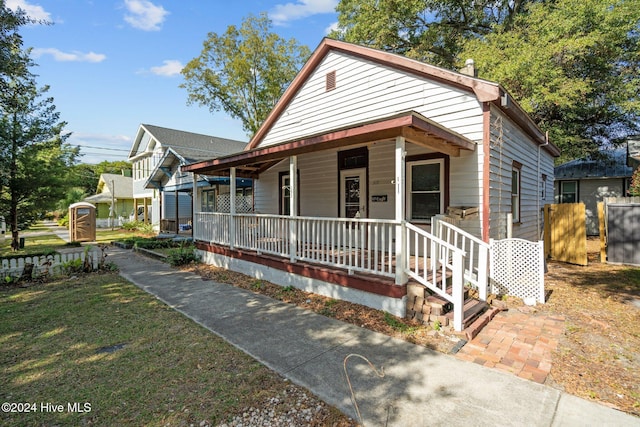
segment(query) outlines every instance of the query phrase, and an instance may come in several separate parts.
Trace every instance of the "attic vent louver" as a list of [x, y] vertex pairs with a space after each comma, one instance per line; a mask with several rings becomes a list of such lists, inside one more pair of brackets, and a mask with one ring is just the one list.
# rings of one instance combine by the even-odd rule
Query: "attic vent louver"
[[326, 91], [330, 91], [336, 88], [336, 71], [331, 71], [326, 74]]

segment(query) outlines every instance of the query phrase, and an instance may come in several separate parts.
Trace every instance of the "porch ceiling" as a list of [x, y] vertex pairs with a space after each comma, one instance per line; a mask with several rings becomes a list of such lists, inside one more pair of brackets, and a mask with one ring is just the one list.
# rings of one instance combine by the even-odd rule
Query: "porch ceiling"
[[255, 149], [227, 156], [183, 166], [182, 170], [196, 173], [223, 176], [228, 176], [230, 167], [235, 167], [237, 176], [256, 177], [282, 160], [291, 156], [365, 143], [386, 140], [392, 140], [401, 135], [409, 142], [456, 157], [460, 155], [460, 149], [473, 151], [476, 145], [473, 141], [442, 126], [413, 111], [409, 112], [343, 129], [339, 129], [297, 140]]

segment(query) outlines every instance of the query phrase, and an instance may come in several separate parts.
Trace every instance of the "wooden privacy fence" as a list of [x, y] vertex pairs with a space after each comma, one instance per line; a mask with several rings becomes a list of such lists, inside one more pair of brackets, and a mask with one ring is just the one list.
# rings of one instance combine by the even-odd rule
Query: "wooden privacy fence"
[[586, 209], [584, 203], [565, 203], [563, 204], [547, 204], [544, 208], [544, 244], [545, 256], [554, 260], [580, 265], [587, 265], [586, 228]]
[[45, 275], [52, 276], [55, 274], [62, 273], [65, 267], [70, 267], [75, 260], [79, 260], [82, 266], [88, 266], [93, 270], [97, 270], [103, 257], [100, 250], [90, 251], [85, 253], [85, 251], [52, 255], [5, 259], [0, 259], [0, 278], [5, 281], [19, 280], [26, 274], [31, 278], [39, 277]]

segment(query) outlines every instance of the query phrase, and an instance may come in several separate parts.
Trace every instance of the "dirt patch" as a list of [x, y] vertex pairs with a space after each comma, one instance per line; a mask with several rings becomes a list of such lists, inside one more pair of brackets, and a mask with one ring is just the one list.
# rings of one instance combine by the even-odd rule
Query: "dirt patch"
[[[600, 263], [599, 241], [590, 239], [588, 243], [589, 265], [585, 267], [549, 262], [544, 284], [548, 295], [546, 304], [537, 306], [535, 311], [565, 318], [565, 331], [552, 358], [551, 373], [545, 383], [577, 396], [597, 401], [625, 412], [640, 416], [640, 296], [640, 268]], [[356, 325], [445, 353], [451, 353], [460, 344], [459, 337], [447, 327], [437, 331], [431, 327], [391, 316], [382, 312], [359, 305], [315, 295], [290, 287], [283, 287], [220, 268], [201, 264], [189, 268], [208, 280], [230, 284], [311, 310], [317, 313]], [[505, 298], [509, 309], [522, 308], [522, 302], [515, 298]]]
[[640, 308], [635, 303], [640, 297], [640, 269], [635, 267], [600, 263], [599, 242], [593, 239], [588, 239], [589, 264], [585, 267], [549, 262], [549, 270], [545, 278], [545, 288], [549, 294], [547, 303], [540, 307], [540, 311], [565, 316], [565, 332], [554, 355], [550, 378], [551, 384], [567, 392], [584, 398], [596, 400], [625, 412], [640, 416]]

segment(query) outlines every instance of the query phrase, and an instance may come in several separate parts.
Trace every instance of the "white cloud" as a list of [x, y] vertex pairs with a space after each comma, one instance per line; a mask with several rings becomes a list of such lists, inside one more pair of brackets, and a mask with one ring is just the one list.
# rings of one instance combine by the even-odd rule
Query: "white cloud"
[[154, 74], [162, 76], [174, 76], [180, 74], [184, 66], [180, 61], [176, 60], [167, 60], [163, 61], [164, 65], [160, 66], [151, 67], [150, 71]]
[[14, 11], [15, 11], [19, 8], [23, 10], [30, 17], [36, 20], [51, 21], [50, 13], [46, 12], [42, 6], [38, 5], [29, 4], [26, 0], [5, 0], [6, 7]]
[[132, 27], [146, 31], [155, 31], [160, 30], [161, 25], [164, 21], [169, 12], [165, 10], [162, 6], [156, 5], [146, 0], [125, 0], [125, 7], [129, 13], [125, 15], [124, 20], [132, 26]]
[[52, 56], [56, 61], [63, 62], [85, 62], [98, 63], [104, 61], [107, 55], [94, 53], [95, 52], [84, 53], [76, 51], [70, 52], [63, 52], [55, 48], [34, 48], [32, 52], [34, 57], [37, 58], [47, 54]]
[[336, 31], [339, 30], [338, 22], [337, 21], [332, 23], [326, 28], [325, 29], [325, 35], [327, 35], [331, 33], [332, 31]]
[[287, 22], [307, 17], [315, 14], [334, 13], [339, 0], [298, 0], [295, 2], [283, 4], [279, 4], [274, 7], [273, 11], [269, 13], [269, 16], [275, 25], [285, 25]]

